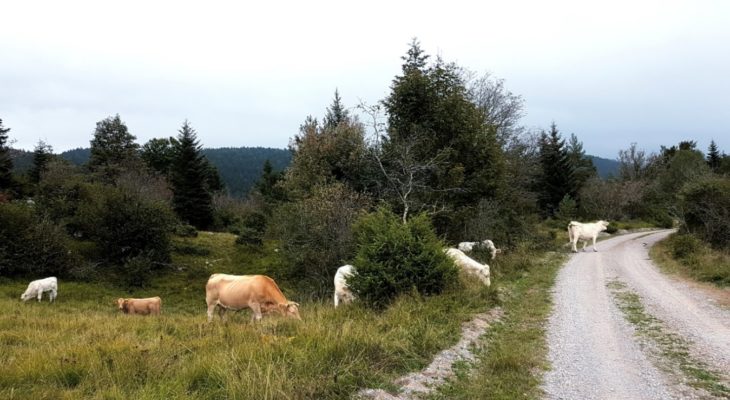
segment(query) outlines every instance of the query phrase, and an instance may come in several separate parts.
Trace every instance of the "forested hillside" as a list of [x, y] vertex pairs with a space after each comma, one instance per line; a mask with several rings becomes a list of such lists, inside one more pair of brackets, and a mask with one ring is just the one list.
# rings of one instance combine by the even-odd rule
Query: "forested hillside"
[[602, 158], [601, 157], [588, 155], [587, 157], [591, 160], [596, 169], [597, 172], [600, 177], [605, 179], [613, 177], [618, 177], [619, 173], [620, 164], [617, 160]]

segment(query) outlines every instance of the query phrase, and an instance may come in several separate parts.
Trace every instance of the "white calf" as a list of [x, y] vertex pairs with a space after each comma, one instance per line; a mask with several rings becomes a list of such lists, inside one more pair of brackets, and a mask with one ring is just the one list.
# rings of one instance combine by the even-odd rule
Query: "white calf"
[[50, 292], [49, 297], [51, 302], [53, 302], [57, 296], [58, 287], [57, 284], [57, 277], [49, 277], [42, 279], [33, 281], [29, 284], [27, 289], [21, 296], [21, 300], [26, 301], [32, 298], [37, 297], [38, 301], [40, 302], [42, 298], [42, 294], [45, 292]]
[[469, 257], [460, 250], [452, 248], [444, 250], [448, 257], [452, 259], [457, 266], [468, 273], [476, 276], [487, 286], [491, 286], [490, 271], [488, 264], [481, 264]]
[[356, 298], [348, 286], [346, 280], [354, 274], [354, 267], [351, 265], [345, 265], [338, 268], [334, 278], [334, 285], [335, 289], [334, 294], [334, 304], [335, 308], [341, 303], [345, 304], [351, 302]]
[[496, 248], [492, 240], [485, 240], [481, 242], [461, 242], [457, 245], [458, 249], [464, 252], [471, 252], [475, 247], [480, 246], [484, 246], [489, 250], [491, 255], [491, 259], [495, 259], [497, 253], [501, 253], [501, 249]]
[[588, 240], [592, 240], [593, 246], [593, 250], [597, 252], [596, 245], [596, 239], [599, 233], [606, 230], [609, 224], [609, 222], [602, 220], [592, 223], [582, 223], [574, 221], [571, 221], [568, 226], [568, 233], [573, 252], [577, 252], [576, 244], [580, 239], [583, 243], [583, 250], [584, 252]]

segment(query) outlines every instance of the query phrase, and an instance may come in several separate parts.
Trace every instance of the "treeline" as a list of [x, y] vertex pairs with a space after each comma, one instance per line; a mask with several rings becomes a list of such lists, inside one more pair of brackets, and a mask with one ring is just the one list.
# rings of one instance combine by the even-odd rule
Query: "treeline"
[[[275, 171], [283, 171], [291, 161], [291, 152], [284, 149], [257, 147], [240, 147], [238, 148], [206, 148], [202, 150], [203, 154], [218, 171], [226, 191], [235, 197], [245, 197], [262, 174], [264, 164], [268, 159]], [[12, 149], [11, 154], [14, 172], [22, 174], [30, 170], [33, 164], [33, 152]], [[91, 150], [87, 148], [79, 148], [58, 153], [58, 156], [69, 161], [73, 164], [81, 166], [88, 162]]]
[[[425, 295], [445, 291], [455, 272], [440, 250], [450, 243], [492, 239], [504, 248], [524, 251], [551, 247], [556, 237], [538, 226], [564, 227], [569, 219], [643, 219], [662, 226], [679, 225], [718, 246], [727, 246], [728, 181], [729, 157], [713, 146], [705, 156], [692, 141], [661, 149], [660, 154], [647, 155], [635, 145], [619, 153], [620, 169], [614, 179], [602, 180], [577, 135], [564, 136], [554, 121], [547, 130], [532, 133], [520, 125], [524, 100], [504, 87], [504, 82], [489, 75], [479, 76], [458, 65], [427, 55], [414, 39], [404, 56], [401, 72], [392, 80], [388, 97], [377, 103], [346, 107], [337, 91], [321, 117], [307, 116], [290, 143], [291, 165], [281, 173], [268, 161], [252, 191], [243, 201], [224, 194], [213, 162], [204, 155], [187, 121], [177, 137], [154, 139], [139, 147], [117, 116], [100, 122], [92, 142], [90, 160], [82, 169], [55, 158], [43, 162], [50, 149], [39, 145], [34, 155], [34, 165], [27, 178], [7, 175], [2, 187], [5, 194], [0, 219], [26, 215], [27, 235], [56, 231], [59, 249], [83, 247], [82, 256], [94, 271], [107, 266], [136, 279], [155, 266], [164, 267], [169, 257], [169, 233], [194, 234], [196, 228], [236, 232], [239, 244], [261, 252], [267, 241], [278, 251], [277, 279], [286, 279], [314, 297], [329, 296], [334, 270], [346, 263], [353, 263], [359, 272], [351, 284], [362, 300], [380, 308], [400, 293], [415, 290]], [[4, 250], [0, 271], [10, 265], [13, 254]], [[6, 238], [18, 233], [2, 224], [0, 229]], [[137, 242], [124, 242], [124, 237], [145, 238]], [[107, 248], [107, 243], [120, 243], [118, 248]], [[41, 223], [54, 229], [36, 229]]]

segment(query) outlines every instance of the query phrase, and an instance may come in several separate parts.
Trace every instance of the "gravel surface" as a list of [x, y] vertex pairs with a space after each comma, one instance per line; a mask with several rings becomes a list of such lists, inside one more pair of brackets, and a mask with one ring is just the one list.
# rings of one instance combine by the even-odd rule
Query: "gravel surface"
[[548, 399], [684, 399], [705, 397], [706, 393], [692, 389], [673, 376], [665, 376], [653, 363], [649, 352], [643, 350], [635, 338], [633, 329], [616, 306], [606, 285], [613, 280], [622, 281], [639, 294], [649, 313], [666, 321], [668, 325], [694, 344], [692, 349], [721, 373], [728, 373], [727, 349], [730, 338], [727, 312], [717, 308], [699, 292], [691, 292], [689, 286], [673, 281], [657, 271], [648, 258], [648, 247], [673, 231], [666, 230], [655, 233], [634, 233], [602, 241], [597, 245], [599, 252], [576, 253], [559, 273], [553, 295], [554, 307], [548, 326], [549, 359], [553, 368], [545, 375], [543, 389]]

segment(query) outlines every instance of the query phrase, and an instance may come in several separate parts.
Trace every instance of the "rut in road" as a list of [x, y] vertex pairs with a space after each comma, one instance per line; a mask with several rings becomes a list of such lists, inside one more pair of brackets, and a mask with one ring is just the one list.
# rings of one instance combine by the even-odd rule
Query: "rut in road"
[[669, 279], [658, 271], [648, 258], [648, 249], [652, 244], [668, 235], [672, 231], [662, 231], [650, 234], [642, 233], [624, 235], [599, 243], [599, 252], [578, 253], [560, 270], [553, 293], [554, 311], [549, 320], [548, 331], [549, 360], [552, 366], [550, 371], [546, 373], [543, 388], [548, 399], [680, 399], [705, 397], [706, 393], [692, 389], [675, 376], [666, 374], [656, 366], [653, 357], [637, 342], [633, 328], [615, 304], [608, 286], [609, 282], [621, 281], [639, 295], [648, 312], [666, 321], [670, 328], [691, 342], [691, 352], [726, 377], [730, 375], [730, 313], [715, 306], [701, 293], [693, 291], [688, 285]]

